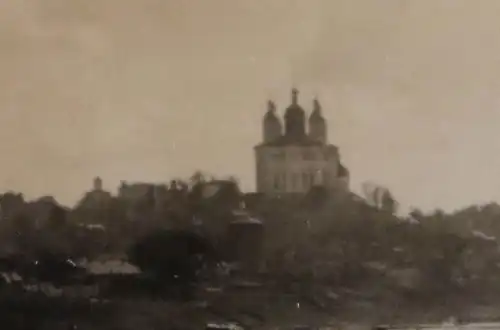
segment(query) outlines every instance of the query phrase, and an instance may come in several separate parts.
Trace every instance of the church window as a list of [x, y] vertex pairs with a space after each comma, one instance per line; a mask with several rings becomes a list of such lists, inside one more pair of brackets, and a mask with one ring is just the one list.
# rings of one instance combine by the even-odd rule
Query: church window
[[323, 175], [323, 171], [319, 169], [317, 171], [316, 169], [315, 177], [317, 181], [317, 184], [322, 185], [323, 185], [324, 181]]
[[292, 189], [296, 189], [298, 184], [298, 175], [294, 173], [293, 175], [292, 173]]
[[278, 151], [272, 154], [272, 159], [275, 160], [281, 161], [285, 160], [285, 153], [282, 151]]
[[316, 182], [315, 181], [315, 173], [316, 172], [313, 171], [309, 172], [309, 174], [310, 186], [314, 186]]
[[281, 179], [280, 175], [275, 175], [274, 178], [274, 188], [275, 190], [279, 190], [280, 188], [280, 179]]
[[305, 173], [302, 173], [302, 177], [303, 187], [306, 189], [310, 188], [309, 176], [307, 172], [303, 172]]

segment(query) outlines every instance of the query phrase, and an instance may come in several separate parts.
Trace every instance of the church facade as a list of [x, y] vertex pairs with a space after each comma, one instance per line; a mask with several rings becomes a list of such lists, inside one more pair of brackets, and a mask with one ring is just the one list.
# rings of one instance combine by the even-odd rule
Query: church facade
[[256, 189], [258, 193], [263, 193], [267, 195], [296, 194], [304, 194], [314, 187], [320, 186], [332, 191], [349, 193], [349, 173], [347, 169], [341, 162], [338, 148], [328, 142], [328, 132], [327, 123], [322, 114], [320, 102], [316, 99], [312, 103], [313, 110], [306, 121], [306, 111], [298, 103], [298, 90], [292, 89], [291, 103], [285, 111], [283, 123], [278, 116], [274, 102], [268, 101], [268, 109], [263, 119], [263, 141], [254, 148], [256, 164]]

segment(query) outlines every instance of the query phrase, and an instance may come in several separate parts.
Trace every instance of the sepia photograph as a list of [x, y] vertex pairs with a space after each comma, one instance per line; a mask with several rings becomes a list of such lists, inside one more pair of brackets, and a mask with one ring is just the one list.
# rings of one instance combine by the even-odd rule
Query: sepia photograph
[[500, 0], [1, 0], [0, 13], [0, 329], [21, 330], [500, 330]]

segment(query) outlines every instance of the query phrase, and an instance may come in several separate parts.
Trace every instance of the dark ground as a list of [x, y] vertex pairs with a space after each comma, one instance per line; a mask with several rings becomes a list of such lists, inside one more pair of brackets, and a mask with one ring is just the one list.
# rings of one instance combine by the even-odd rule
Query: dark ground
[[[465, 304], [458, 301], [446, 305], [426, 306], [418, 306], [396, 301], [369, 301], [356, 298], [346, 301], [341, 305], [321, 309], [308, 303], [296, 304], [297, 297], [289, 296], [279, 296], [266, 293], [250, 292], [241, 292], [237, 294], [222, 294], [204, 301], [190, 302], [178, 302], [159, 300], [154, 301], [143, 299], [118, 300], [106, 303], [90, 302], [84, 299], [50, 298], [33, 294], [0, 300], [0, 321], [3, 329], [15, 330], [20, 329], [52, 330], [69, 329], [70, 324], [77, 324], [79, 329], [143, 330], [154, 329], [203, 329], [206, 322], [238, 322], [249, 328], [262, 329], [280, 326], [287, 328], [297, 324], [322, 325], [356, 324], [368, 326], [379, 323], [436, 323], [463, 312]], [[480, 306], [471, 307], [467, 313], [468, 318], [477, 319], [474, 315]], [[490, 306], [490, 312], [496, 310]], [[489, 315], [490, 320], [495, 315]]]

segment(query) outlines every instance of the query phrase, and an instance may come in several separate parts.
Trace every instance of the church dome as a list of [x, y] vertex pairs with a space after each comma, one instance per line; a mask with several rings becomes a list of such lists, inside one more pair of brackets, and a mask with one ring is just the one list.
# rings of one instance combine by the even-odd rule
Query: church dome
[[325, 122], [325, 120], [322, 114], [321, 110], [321, 106], [318, 100], [316, 99], [315, 98], [313, 105], [313, 110], [309, 118], [309, 122]]
[[289, 136], [300, 137], [305, 135], [305, 112], [303, 108], [298, 104], [298, 90], [293, 88], [292, 93], [292, 102], [290, 106], [286, 109], [285, 116], [285, 135]]
[[276, 114], [276, 107], [274, 103], [274, 102], [269, 100], [268, 103], [268, 109], [264, 117], [264, 121], [267, 122], [279, 122], [279, 119]]
[[264, 116], [263, 123], [263, 134], [265, 142], [269, 142], [274, 140], [278, 138], [282, 135], [282, 125], [280, 120], [276, 114], [276, 107], [273, 101], [268, 101], [268, 110]]
[[327, 131], [326, 122], [321, 112], [321, 106], [318, 100], [315, 98], [313, 105], [313, 110], [309, 118], [309, 134], [312, 139], [325, 143], [327, 142]]

